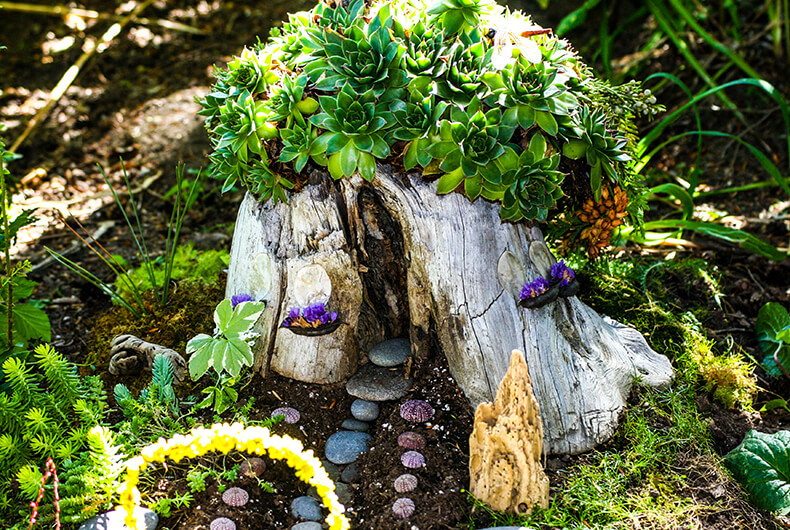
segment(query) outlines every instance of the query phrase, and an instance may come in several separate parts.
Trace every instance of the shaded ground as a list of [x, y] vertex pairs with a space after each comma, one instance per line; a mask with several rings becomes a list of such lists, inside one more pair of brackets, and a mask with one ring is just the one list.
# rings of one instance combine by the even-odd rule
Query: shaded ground
[[[202, 166], [209, 147], [192, 97], [203, 94], [211, 81], [211, 65], [228, 59], [289, 11], [310, 7], [304, 2], [273, 2], [263, 11], [258, 2], [181, 1], [154, 3], [144, 15], [180, 21], [204, 30], [204, 36], [138, 25], [93, 60], [37, 133], [18, 151], [25, 157], [10, 168], [21, 181], [19, 201], [24, 208], [37, 208], [40, 221], [24, 235], [20, 256], [32, 261], [31, 278], [41, 283], [35, 296], [47, 300], [55, 347], [75, 360], [103, 369], [101, 351], [93, 351], [91, 329], [111, 304], [96, 288], [48, 260], [42, 244], [64, 251], [76, 240], [57, 220], [58, 214], [78, 217], [91, 234], [106, 222], [111, 224], [99, 239], [106, 248], [134, 263], [136, 250], [95, 164], [101, 163], [116, 186], [122, 181], [119, 157], [123, 156], [133, 189], [138, 189], [146, 236], [153, 254], [162, 253], [172, 199], [162, 199], [174, 183], [175, 163], [182, 160], [192, 169]], [[389, 509], [397, 494], [388, 485], [402, 471], [396, 439], [403, 427], [394, 403], [385, 404], [373, 430], [372, 449], [359, 460], [360, 477], [348, 507], [355, 528], [445, 529], [466, 521], [468, 473], [466, 463], [472, 411], [448, 375], [440, 354], [417, 365], [414, 395], [431, 401], [437, 410], [434, 428], [421, 428], [429, 442], [427, 468], [418, 472], [417, 511], [407, 522], [395, 521]], [[690, 288], [686, 278], [669, 276], [662, 287], [680, 310], [705, 307], [699, 316], [710, 336], [723, 344], [730, 340], [755, 357], [761, 359], [752, 330], [757, 311], [767, 301], [788, 302], [789, 263], [774, 263], [708, 239], [694, 239], [696, 246], [679, 252], [694, 254], [719, 268], [722, 305], [718, 308], [705, 285]], [[102, 33], [108, 24], [90, 22], [84, 31], [67, 28], [59, 18], [8, 12], [4, 12], [3, 44], [9, 47], [0, 60], [0, 110], [7, 140], [16, 138], [70, 63], [77, 59], [82, 38]], [[291, 405], [304, 413], [298, 426], [278, 425], [278, 432], [295, 435], [321, 455], [325, 441], [347, 416], [351, 400], [341, 386], [306, 385], [272, 375], [263, 380], [255, 376], [242, 392], [241, 400], [255, 399], [251, 419], [264, 419], [276, 406]], [[217, 484], [210, 482], [207, 491], [196, 494], [190, 509], [178, 510], [162, 524], [171, 529], [205, 529], [216, 515], [232, 515], [241, 528], [287, 528], [294, 522], [288, 508], [293, 497], [306, 490], [282, 464], [273, 464], [264, 477], [275, 486], [276, 494], [262, 493], [248, 478], [241, 481], [253, 494], [247, 509], [233, 512], [219, 502]], [[688, 453], [675, 464], [688, 475], [686, 495], [699, 503], [698, 528], [773, 528], [773, 518], [756, 511], [741, 499], [739, 489], [708, 459]], [[787, 202], [770, 209], [778, 197], [774, 188], [711, 198], [713, 208], [731, 213], [734, 222], [780, 246], [788, 245]], [[203, 248], [227, 247], [241, 191], [220, 196], [210, 183], [185, 223], [183, 239]], [[750, 415], [728, 411], [701, 395], [698, 408], [709, 423], [717, 451], [723, 454], [735, 446], [751, 426], [769, 430], [784, 428], [790, 421], [786, 411]], [[739, 148], [723, 140], [704, 143], [702, 180], [720, 186], [768, 178]], [[746, 53], [785, 94], [788, 81], [780, 64], [760, 55], [759, 38]], [[186, 491], [186, 465], [170, 466], [157, 477], [160, 496]], [[666, 153], [659, 165], [671, 173], [681, 173], [696, 156], [693, 144], [682, 144]], [[565, 469], [587, 457], [550, 457], [548, 467], [554, 493], [563, 486]], [[728, 115], [706, 107], [701, 109], [708, 128], [741, 132], [743, 127]], [[757, 405], [775, 395], [790, 396], [790, 383], [771, 380], [758, 371], [761, 385], [766, 388]], [[70, 257], [106, 279], [113, 278], [96, 257], [79, 247]], [[782, 126], [769, 105], [755, 121], [758, 131]], [[655, 60], [654, 68], [672, 70], [681, 62], [670, 51]], [[768, 152], [782, 153], [782, 135], [764, 135]], [[44, 52], [73, 34], [77, 43], [61, 53]], [[111, 13], [117, 3], [99, 0], [85, 7]], [[733, 96], [748, 108], [756, 95], [745, 92]], [[690, 128], [686, 118], [675, 126], [676, 132]], [[154, 322], [145, 338], [157, 339]], [[681, 98], [667, 93], [669, 108]], [[677, 249], [658, 249], [649, 252], [666, 253]], [[780, 168], [786, 162], [776, 154]], [[203, 326], [211, 326], [208, 313]]]

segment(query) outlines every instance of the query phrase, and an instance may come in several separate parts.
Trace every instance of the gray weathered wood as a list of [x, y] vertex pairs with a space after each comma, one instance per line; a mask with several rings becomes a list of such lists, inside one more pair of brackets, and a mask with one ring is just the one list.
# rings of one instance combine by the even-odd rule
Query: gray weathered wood
[[[271, 258], [272, 281], [262, 327], [262, 348], [258, 365], [265, 368], [267, 360], [276, 372], [305, 381], [327, 382], [342, 379], [356, 368], [359, 338], [409, 335], [417, 355], [426, 356], [434, 333], [452, 374], [473, 405], [492, 400], [508, 368], [511, 350], [524, 351], [543, 419], [546, 452], [578, 454], [610, 438], [635, 377], [650, 385], [669, 383], [673, 375], [669, 360], [653, 351], [638, 332], [601, 316], [575, 298], [559, 300], [534, 311], [517, 306], [518, 289], [525, 278], [532, 279], [540, 274], [529, 258], [530, 243], [541, 240], [540, 233], [522, 224], [502, 223], [497, 205], [481, 200], [471, 203], [461, 194], [436, 195], [434, 183], [390, 172], [384, 165], [371, 184], [354, 177], [335, 184], [319, 177], [286, 205], [258, 205], [248, 197], [241, 206], [233, 243], [227, 295], [245, 292], [261, 297], [255, 286], [262, 283], [254, 269], [255, 257], [263, 252]], [[316, 338], [298, 337], [276, 327], [288, 312], [288, 280], [299, 267], [309, 263], [322, 263], [333, 280], [332, 309], [341, 311], [345, 324], [332, 335]], [[356, 330], [358, 320], [364, 329]]]

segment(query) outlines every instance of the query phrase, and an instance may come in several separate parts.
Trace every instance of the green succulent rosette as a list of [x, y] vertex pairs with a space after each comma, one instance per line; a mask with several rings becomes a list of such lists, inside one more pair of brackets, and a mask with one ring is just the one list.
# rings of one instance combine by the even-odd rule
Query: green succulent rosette
[[[305, 181], [308, 168], [325, 168], [335, 180], [356, 175], [373, 182], [377, 163], [386, 160], [428, 178], [437, 177], [437, 193], [462, 192], [472, 201], [479, 197], [500, 203], [503, 220], [548, 221], [563, 209], [571, 211], [589, 197], [597, 197], [606, 179], [626, 190], [639, 189], [631, 166], [633, 122], [621, 111], [635, 96], [634, 82], [621, 89], [596, 78], [567, 43], [535, 24], [525, 15], [504, 9], [491, 0], [353, 0], [349, 2], [320, 2], [312, 10], [290, 14], [281, 27], [273, 29], [269, 41], [245, 50], [216, 73], [217, 82], [200, 102], [213, 149], [210, 158], [211, 175], [224, 181], [223, 191], [243, 185], [260, 200], [284, 201]], [[572, 189], [575, 195], [567, 198], [564, 191]]]

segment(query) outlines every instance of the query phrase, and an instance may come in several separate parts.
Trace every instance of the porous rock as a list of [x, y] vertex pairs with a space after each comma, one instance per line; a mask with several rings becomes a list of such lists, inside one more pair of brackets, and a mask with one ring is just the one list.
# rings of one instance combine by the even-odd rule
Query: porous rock
[[499, 387], [494, 403], [481, 403], [476, 410], [473, 429], [470, 439], [470, 493], [497, 511], [525, 514], [530, 513], [535, 506], [548, 508], [549, 482], [541, 463], [543, 448], [543, 431], [538, 404], [533, 393], [528, 368], [523, 354], [515, 349], [511, 355], [509, 368]]
[[158, 355], [163, 355], [172, 363], [174, 370], [174, 377], [177, 382], [183, 381], [185, 377], [187, 364], [185, 359], [176, 351], [163, 346], [145, 341], [133, 335], [126, 334], [115, 336], [111, 342], [110, 359], [108, 370], [112, 375], [136, 375], [144, 371], [152, 372], [154, 358]]

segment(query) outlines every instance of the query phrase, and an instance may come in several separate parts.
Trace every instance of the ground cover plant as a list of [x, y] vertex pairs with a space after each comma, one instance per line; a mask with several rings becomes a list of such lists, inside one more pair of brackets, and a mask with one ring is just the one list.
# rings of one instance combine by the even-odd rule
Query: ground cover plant
[[[594, 246], [581, 232], [604, 218], [605, 185], [598, 204], [589, 187], [572, 207], [574, 168], [596, 162], [549, 152], [556, 139], [536, 122], [531, 129], [547, 141], [544, 162], [530, 166], [531, 174], [563, 182], [528, 207], [563, 226], [561, 212], [578, 219], [576, 237], [555, 245], [577, 273], [583, 300], [603, 313], [639, 328], [655, 349], [671, 356], [679, 377], [669, 389], [634, 391], [620, 429], [610, 444], [584, 456], [547, 458], [553, 493], [550, 509], [524, 522], [489, 513], [461, 491], [439, 496], [446, 475], [463, 475], [463, 458], [447, 458], [440, 473], [421, 475], [426, 501], [418, 505], [413, 523], [422, 528], [470, 527], [527, 523], [534, 527], [702, 528], [773, 528], [779, 518], [749, 506], [746, 494], [726, 473], [719, 460], [743, 442], [747, 449], [787, 423], [788, 379], [770, 362], [781, 343], [781, 318], [764, 328], [759, 312], [768, 302], [774, 316], [788, 308], [787, 263], [779, 260], [787, 245], [786, 198], [772, 168], [736, 139], [695, 134], [700, 130], [725, 131], [757, 147], [785, 179], [787, 133], [780, 106], [757, 85], [738, 84], [699, 98], [653, 139], [653, 147], [684, 134], [654, 154], [639, 171], [647, 194], [647, 237], [614, 231], [604, 246]], [[185, 0], [147, 7], [148, 22], [134, 23], [95, 57], [38, 130], [16, 149], [22, 159], [6, 158], [12, 221], [20, 211], [38, 208], [4, 259], [5, 266], [30, 261], [30, 286], [11, 295], [30, 294], [3, 308], [16, 309], [32, 297], [50, 318], [54, 351], [80, 366], [80, 385], [88, 384], [87, 374], [101, 375], [110, 413], [101, 419], [105, 463], [136, 454], [145, 444], [216, 421], [212, 409], [193, 410], [209, 380], [173, 387], [175, 406], [162, 373], [114, 378], [103, 372], [112, 326], [184, 351], [190, 337], [213, 330], [212, 313], [222, 297], [222, 274], [198, 290], [172, 281], [171, 303], [158, 307], [161, 293], [148, 292], [150, 316], [142, 320], [127, 315], [94, 286], [47, 262], [43, 247], [26, 235], [30, 230], [44, 244], [65, 252], [73, 238], [57, 222], [52, 208], [67, 208], [92, 233], [109, 218], [117, 224], [98, 240], [134, 268], [140, 260], [117, 206], [88, 207], [96, 191], [106, 189], [95, 162], [101, 162], [129, 212], [118, 155], [123, 156], [152, 257], [165, 253], [177, 159], [197, 169], [214, 146], [208, 144], [192, 97], [209, 94], [212, 62], [221, 76], [263, 29], [297, 7], [275, 3], [265, 13], [257, 2], [205, 6]], [[626, 76], [641, 79], [658, 70], [674, 73], [691, 94], [657, 77], [645, 84], [670, 113], [712, 88], [687, 59], [690, 52], [717, 87], [747, 75], [704, 36], [738, 52], [754, 71], [786, 96], [785, 58], [772, 55], [783, 50], [787, 34], [782, 3], [693, 5], [689, 2], [650, 2], [630, 12], [626, 2], [586, 2], [587, 20], [566, 36], [580, 48], [578, 54], [616, 85]], [[277, 492], [262, 491], [255, 478], [233, 475], [244, 458], [233, 453], [158, 466], [140, 478], [144, 502], [161, 513], [160, 528], [193, 528], [212, 519], [196, 520], [195, 506], [221, 512], [220, 490], [237, 484], [248, 488], [255, 507], [221, 513], [242, 518], [247, 527], [289, 527], [287, 504], [302, 489], [289, 470], [272, 462], [263, 476]], [[12, 144], [80, 50], [78, 44], [110, 26], [100, 18], [51, 18], [3, 10], [9, 21], [7, 50], [0, 58], [0, 116]], [[302, 425], [275, 424], [271, 430], [295, 436], [318, 453], [350, 405], [341, 388], [296, 384], [274, 375], [263, 380], [244, 371], [237, 385], [238, 401], [216, 419], [263, 422], [283, 401], [302, 410]], [[237, 187], [220, 194], [202, 193], [185, 217], [182, 239], [198, 249], [226, 247], [240, 194]], [[321, 162], [300, 148], [299, 117], [295, 111], [260, 128], [265, 141], [271, 173], [299, 190], [299, 170]], [[376, 429], [376, 453], [360, 467], [361, 480], [348, 512], [361, 529], [372, 523], [388, 501], [374, 486], [388, 471], [381, 456], [398, 450], [382, 424], [397, 422], [395, 411], [384, 410]], [[441, 397], [450, 407], [437, 420], [448, 434], [426, 431], [448, 455], [462, 454], [470, 412], [437, 363], [418, 384], [430, 399]], [[59, 479], [79, 489], [92, 480], [92, 502], [80, 504], [73, 499], [60, 506], [69, 518], [65, 527], [119, 501], [102, 493], [118, 476], [86, 455], [77, 463], [56, 459]], [[400, 131], [390, 147], [392, 159], [421, 171], [432, 163], [418, 148], [430, 144], [410, 117], [421, 102], [406, 87], [402, 101], [387, 110]], [[23, 482], [9, 475], [10, 504], [0, 503], [2, 526], [26, 528], [46, 456], [31, 451]], [[30, 404], [49, 416], [48, 427], [8, 430], [23, 441], [55, 432], [57, 448], [69, 440], [59, 412], [48, 403]], [[32, 342], [16, 348], [14, 366], [23, 366], [40, 388], [50, 388]], [[325, 132], [309, 118], [323, 113], [319, 92], [306, 82], [297, 109], [317, 138]], [[112, 392], [117, 383], [126, 384], [141, 416], [124, 416]], [[69, 258], [111, 283], [117, 278], [82, 249]], [[47, 486], [35, 528], [53, 525], [52, 488]], [[541, 25], [566, 31], [558, 22], [567, 14], [530, 10]], [[130, 440], [128, 422], [144, 423], [157, 425], [144, 440]], [[206, 31], [203, 35], [155, 25], [156, 16]], [[541, 146], [511, 140], [528, 163]], [[567, 250], [575, 245], [600, 252], [594, 263]], [[99, 1], [90, 8], [109, 14], [117, 5]], [[711, 239], [688, 232], [705, 221]], [[435, 99], [431, 110], [451, 123], [451, 109], [438, 109]], [[163, 175], [146, 189], [137, 186], [160, 171]], [[650, 122], [634, 121], [642, 134], [651, 130]], [[744, 235], [758, 236], [771, 247], [756, 244]], [[292, 83], [283, 93], [296, 94], [301, 87]], [[197, 474], [211, 470], [200, 488]], [[452, 27], [460, 17], [443, 15]], [[107, 342], [97, 347], [96, 332]], [[772, 467], [782, 476], [782, 462]]]

